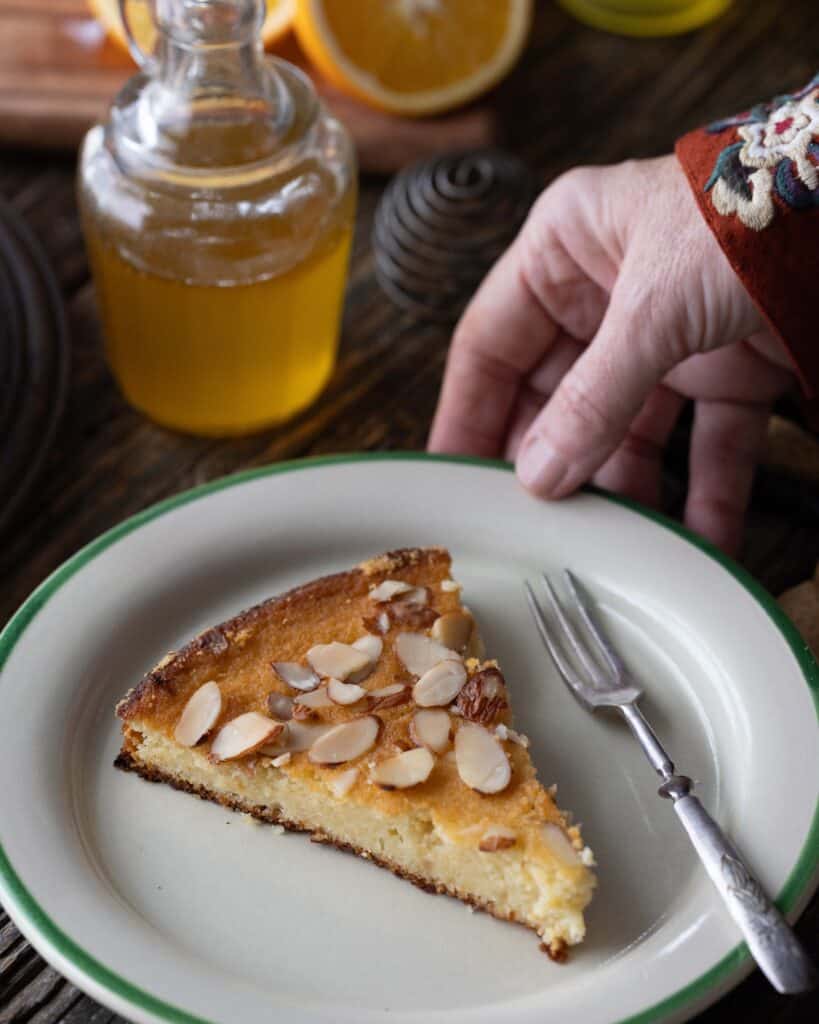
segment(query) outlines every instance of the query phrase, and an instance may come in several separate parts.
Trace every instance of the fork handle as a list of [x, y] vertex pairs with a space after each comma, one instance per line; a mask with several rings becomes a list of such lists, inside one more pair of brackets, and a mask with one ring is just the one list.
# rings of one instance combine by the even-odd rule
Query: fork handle
[[808, 955], [792, 930], [745, 863], [741, 855], [696, 796], [690, 794], [691, 782], [686, 776], [672, 775], [659, 789], [660, 796], [674, 800], [674, 808], [713, 883], [722, 897], [732, 917], [740, 929], [754, 959], [774, 987], [781, 993], [799, 993], [813, 988], [817, 982], [816, 971]]

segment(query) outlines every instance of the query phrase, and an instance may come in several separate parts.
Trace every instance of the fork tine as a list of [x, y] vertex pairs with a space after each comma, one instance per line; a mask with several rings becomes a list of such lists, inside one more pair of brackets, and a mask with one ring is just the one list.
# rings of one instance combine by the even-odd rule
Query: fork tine
[[574, 626], [564, 611], [549, 579], [546, 573], [541, 573], [550, 602], [564, 634], [578, 658], [582, 663], [595, 685], [599, 685], [601, 681], [601, 667], [595, 663], [582, 640], [578, 635]]
[[535, 623], [542, 640], [559, 671], [568, 685], [584, 700], [586, 699], [584, 684], [566, 659], [561, 649], [553, 640], [550, 634], [544, 614], [529, 582], [524, 580], [524, 586], [529, 606]]
[[587, 600], [583, 593], [579, 582], [570, 570], [564, 568], [564, 573], [569, 591], [588, 630], [596, 642], [600, 651], [613, 671], [620, 678], [624, 673], [624, 666], [620, 658], [595, 618]]

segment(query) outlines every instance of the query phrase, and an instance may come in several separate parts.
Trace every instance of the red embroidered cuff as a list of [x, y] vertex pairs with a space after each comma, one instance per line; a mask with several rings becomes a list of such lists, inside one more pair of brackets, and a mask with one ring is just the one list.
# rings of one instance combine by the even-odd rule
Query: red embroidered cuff
[[773, 330], [778, 334], [791, 356], [808, 396], [819, 395], [819, 342], [815, 309], [819, 282], [819, 74], [804, 89], [757, 106], [744, 113], [690, 133], [677, 141], [676, 152], [701, 210], [731, 264]]

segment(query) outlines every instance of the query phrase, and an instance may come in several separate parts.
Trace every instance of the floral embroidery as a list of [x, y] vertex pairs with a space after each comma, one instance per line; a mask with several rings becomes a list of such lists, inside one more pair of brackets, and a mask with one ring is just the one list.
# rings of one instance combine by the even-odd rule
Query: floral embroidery
[[791, 208], [801, 210], [819, 207], [819, 74], [805, 88], [796, 93], [782, 96], [736, 116], [710, 125], [706, 131], [713, 134], [735, 127], [738, 140], [723, 149], [705, 186], [705, 191], [710, 191], [715, 209], [722, 215], [737, 214], [745, 226], [760, 231], [773, 221], [776, 209], [774, 195]]

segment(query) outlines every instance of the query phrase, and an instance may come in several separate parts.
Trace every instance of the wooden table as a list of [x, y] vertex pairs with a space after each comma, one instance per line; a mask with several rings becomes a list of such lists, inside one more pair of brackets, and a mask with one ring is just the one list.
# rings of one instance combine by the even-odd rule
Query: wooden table
[[[0, 193], [14, 202], [46, 247], [60, 280], [73, 334], [73, 366], [68, 404], [59, 436], [25, 520], [0, 548], [0, 624], [5, 621], [36, 584], [76, 550], [104, 530], [159, 499], [234, 470], [300, 456], [371, 449], [423, 447], [437, 395], [448, 339], [446, 329], [419, 323], [392, 307], [375, 282], [369, 240], [373, 213], [385, 181], [363, 180], [339, 367], [327, 391], [312, 408], [285, 427], [243, 440], [213, 441], [178, 436], [153, 426], [126, 406], [106, 369], [73, 193], [74, 155], [0, 152]], [[494, 97], [510, 148], [528, 160], [549, 181], [568, 166], [585, 162], [599, 163], [664, 153], [684, 130], [804, 82], [819, 68], [819, 7], [814, 0], [738, 0], [729, 14], [703, 32], [671, 40], [639, 41], [616, 38], [584, 28], [543, 0], [527, 56]], [[106, 1024], [119, 1019], [76, 990], [32, 951], [0, 909], [0, 1024]], [[819, 522], [758, 497], [753, 507], [743, 562], [774, 594], [810, 575], [819, 557]], [[719, 1022], [733, 1015], [749, 1024], [817, 1020], [818, 1001], [778, 999], [757, 972], [700, 1019], [704, 1022]], [[819, 960], [819, 900], [815, 899], [797, 927], [801, 936]], [[671, 512], [679, 512], [685, 479], [673, 465], [666, 480]]]

